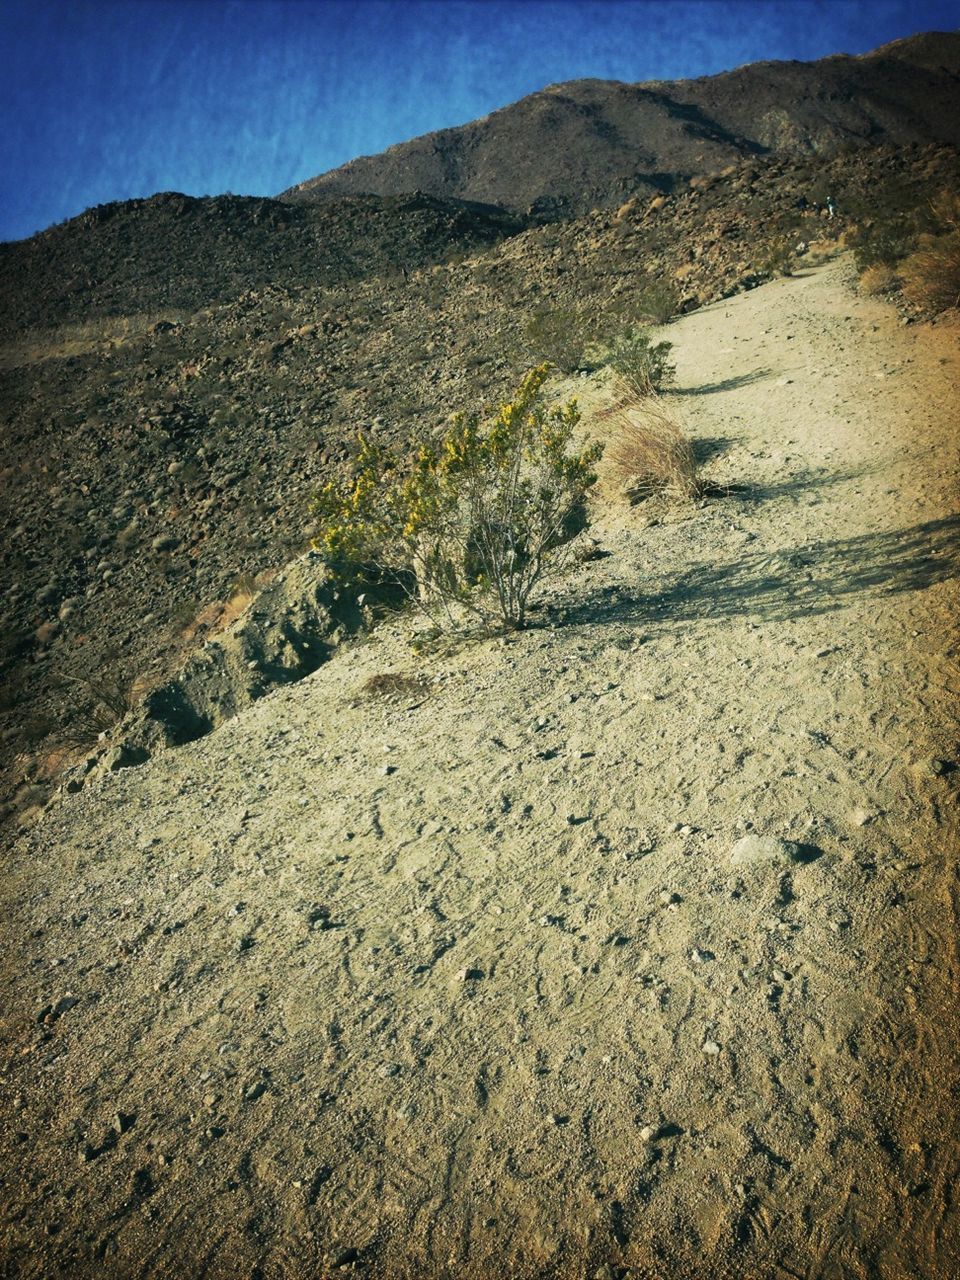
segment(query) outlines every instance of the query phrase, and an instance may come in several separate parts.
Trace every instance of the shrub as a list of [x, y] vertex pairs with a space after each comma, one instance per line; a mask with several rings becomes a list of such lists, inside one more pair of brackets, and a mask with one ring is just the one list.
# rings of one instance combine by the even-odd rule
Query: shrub
[[615, 386], [614, 404], [599, 416], [607, 424], [603, 472], [607, 483], [634, 502], [658, 493], [681, 499], [697, 499], [703, 492], [694, 450], [675, 414], [656, 396], [637, 397], [630, 385], [622, 382]]
[[865, 269], [859, 277], [859, 290], [867, 296], [877, 296], [890, 292], [898, 286], [899, 278], [893, 268], [888, 264], [877, 262]]
[[529, 594], [560, 558], [560, 550], [585, 524], [584, 497], [597, 478], [592, 470], [602, 451], [599, 445], [573, 448], [573, 434], [581, 418], [575, 401], [548, 409], [542, 395], [549, 367], [543, 364], [526, 375], [513, 401], [502, 406], [496, 420], [484, 426], [478, 413], [458, 414], [437, 446], [424, 445], [406, 469], [396, 455], [362, 437], [353, 476], [330, 481], [313, 500], [312, 511], [318, 522], [314, 544], [340, 576], [389, 576], [440, 625], [457, 625], [456, 606], [487, 624], [496, 620], [508, 627], [524, 627]]
[[422, 696], [430, 691], [429, 681], [421, 674], [386, 672], [373, 675], [367, 678], [359, 689], [355, 704], [362, 699], [380, 699], [389, 701], [404, 700]]
[[927, 311], [938, 312], [960, 305], [960, 230], [940, 236], [921, 236], [918, 249], [899, 264], [898, 271], [902, 281], [902, 292], [907, 301]]
[[791, 276], [796, 262], [796, 253], [793, 241], [786, 239], [775, 242], [769, 248], [766, 256], [762, 261], [760, 269], [763, 274], [770, 277]]
[[628, 329], [615, 340], [610, 350], [608, 362], [621, 379], [643, 397], [660, 390], [666, 384], [672, 382], [675, 376], [675, 366], [667, 359], [673, 345], [665, 340], [654, 344], [649, 333], [641, 329]]
[[664, 325], [676, 315], [679, 305], [679, 294], [674, 286], [665, 281], [653, 281], [639, 289], [632, 301], [632, 311], [635, 319], [658, 325]]
[[861, 273], [871, 266], [878, 264], [893, 266], [910, 250], [914, 242], [914, 232], [907, 219], [902, 215], [895, 218], [864, 224], [852, 230], [848, 238], [853, 249], [856, 266]]
[[83, 747], [95, 742], [101, 733], [110, 731], [134, 707], [136, 700], [135, 682], [116, 654], [111, 652], [104, 655], [100, 666], [95, 673], [80, 675], [64, 672], [57, 678], [64, 687], [71, 686], [78, 697], [71, 699], [61, 737], [67, 744]]
[[596, 341], [594, 326], [583, 314], [574, 310], [555, 309], [535, 313], [527, 322], [524, 333], [534, 358], [553, 364], [563, 373], [573, 373], [582, 369], [596, 367], [587, 357], [588, 348]]

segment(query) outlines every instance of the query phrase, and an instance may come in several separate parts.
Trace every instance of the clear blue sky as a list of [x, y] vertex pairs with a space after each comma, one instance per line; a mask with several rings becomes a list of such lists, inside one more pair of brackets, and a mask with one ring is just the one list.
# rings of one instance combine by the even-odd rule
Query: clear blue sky
[[272, 194], [344, 162], [436, 128], [465, 122], [551, 83], [586, 76], [634, 81], [710, 74], [757, 59], [810, 59], [836, 52], [857, 53], [917, 31], [960, 26], [960, 0], [0, 0], [0, 239], [21, 238], [95, 204], [173, 189], [189, 193]]

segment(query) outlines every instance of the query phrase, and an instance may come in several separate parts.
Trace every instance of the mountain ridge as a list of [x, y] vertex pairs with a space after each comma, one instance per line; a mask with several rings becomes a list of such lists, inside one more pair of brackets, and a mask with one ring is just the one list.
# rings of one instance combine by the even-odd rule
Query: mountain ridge
[[283, 191], [278, 198], [300, 203], [340, 194], [398, 194], [416, 189], [433, 195], [481, 200], [523, 213], [549, 209], [578, 214], [643, 191], [672, 190], [678, 182], [719, 170], [749, 155], [774, 151], [795, 155], [835, 151], [838, 147], [934, 141], [960, 145], [960, 33], [935, 31], [891, 43], [864, 55], [837, 54], [812, 62], [759, 62], [696, 79], [629, 83], [588, 78], [552, 84], [476, 120], [398, 143], [375, 156], [362, 156]]

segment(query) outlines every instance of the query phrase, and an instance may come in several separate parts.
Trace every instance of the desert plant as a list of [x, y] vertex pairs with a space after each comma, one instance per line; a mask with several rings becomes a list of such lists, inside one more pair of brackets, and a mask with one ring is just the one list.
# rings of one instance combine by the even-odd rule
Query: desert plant
[[614, 385], [614, 403], [599, 415], [606, 438], [603, 464], [603, 477], [606, 485], [635, 502], [658, 493], [678, 499], [695, 499], [702, 496], [703, 489], [692, 444], [686, 437], [675, 413], [659, 398], [652, 395], [638, 397], [631, 385], [623, 380]]
[[960, 231], [953, 231], [941, 236], [921, 235], [918, 248], [898, 265], [898, 270], [902, 283], [902, 292], [907, 301], [928, 312], [938, 312], [960, 305]]
[[679, 296], [676, 288], [668, 282], [657, 280], [652, 280], [634, 294], [631, 308], [634, 318], [658, 325], [664, 325], [676, 315], [679, 305]]
[[78, 696], [69, 710], [61, 735], [65, 743], [77, 746], [85, 746], [97, 740], [100, 734], [111, 730], [135, 706], [136, 696], [135, 682], [114, 653], [105, 654], [101, 667], [94, 673], [79, 675], [63, 671], [58, 679], [65, 687], [72, 687]]
[[675, 366], [667, 360], [673, 344], [666, 341], [654, 343], [649, 333], [642, 329], [627, 329], [616, 338], [610, 349], [608, 362], [621, 379], [642, 396], [652, 395], [675, 378]]
[[794, 240], [788, 238], [777, 241], [770, 245], [760, 267], [761, 272], [765, 275], [770, 277], [791, 276], [796, 262], [796, 252], [794, 246]]
[[395, 672], [383, 672], [368, 677], [358, 691], [357, 702], [361, 699], [406, 700], [429, 693], [429, 681], [424, 675]]
[[914, 232], [909, 219], [903, 213], [886, 218], [864, 223], [851, 230], [847, 239], [853, 249], [856, 267], [861, 273], [871, 266], [878, 264], [893, 266], [910, 250], [914, 242]]
[[546, 572], [557, 565], [562, 548], [585, 523], [584, 496], [596, 479], [593, 468], [602, 450], [597, 444], [575, 449], [572, 437], [581, 417], [575, 401], [548, 409], [542, 397], [549, 366], [541, 365], [527, 374], [513, 400], [502, 406], [495, 420], [484, 425], [478, 412], [458, 414], [437, 445], [423, 445], [406, 469], [398, 456], [362, 437], [353, 476], [331, 480], [314, 499], [311, 510], [318, 523], [314, 544], [340, 576], [355, 576], [360, 572], [393, 577], [438, 625], [456, 626], [458, 606], [485, 624], [497, 621], [508, 628], [524, 627], [529, 596]]
[[564, 373], [576, 372], [582, 369], [595, 367], [588, 357], [589, 348], [596, 342], [595, 327], [588, 318], [578, 311], [566, 309], [554, 309], [536, 312], [526, 323], [524, 331], [528, 346], [535, 358], [551, 363]]
[[878, 296], [892, 291], [899, 283], [899, 278], [893, 267], [885, 263], [877, 262], [866, 268], [860, 276], [858, 284], [861, 292], [868, 296]]

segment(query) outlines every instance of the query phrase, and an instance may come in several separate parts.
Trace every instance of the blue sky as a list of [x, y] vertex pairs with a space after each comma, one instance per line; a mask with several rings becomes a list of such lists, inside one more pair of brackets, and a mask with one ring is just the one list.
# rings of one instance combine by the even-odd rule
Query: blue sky
[[271, 194], [353, 158], [434, 129], [468, 121], [550, 83], [587, 76], [633, 81], [710, 74], [759, 59], [814, 58], [836, 52], [858, 53], [917, 31], [960, 26], [959, 0], [0, 0], [0, 239], [21, 238], [95, 204], [157, 192]]

